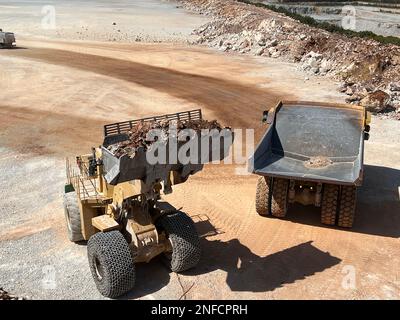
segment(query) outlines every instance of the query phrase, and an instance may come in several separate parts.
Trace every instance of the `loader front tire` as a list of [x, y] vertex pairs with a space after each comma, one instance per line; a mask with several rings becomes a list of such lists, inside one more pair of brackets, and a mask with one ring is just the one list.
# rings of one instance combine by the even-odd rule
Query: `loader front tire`
[[340, 201], [338, 219], [338, 227], [351, 228], [353, 225], [355, 215], [356, 205], [356, 186], [342, 186], [341, 188]]
[[201, 254], [200, 242], [199, 237], [195, 228], [194, 223], [191, 218], [181, 211], [170, 214], [166, 214], [159, 218], [157, 223], [161, 230], [165, 231], [167, 237], [170, 242], [172, 248], [172, 252], [166, 252], [164, 260], [169, 268], [174, 272], [181, 272], [187, 270], [196, 266], [200, 260]]
[[323, 191], [322, 195], [321, 212], [321, 223], [328, 225], [335, 225], [337, 213], [338, 200], [339, 192], [339, 186], [331, 184], [326, 184]]
[[262, 176], [258, 178], [256, 190], [256, 211], [259, 215], [264, 216], [266, 216], [270, 214], [271, 193], [272, 187], [272, 179], [269, 177]]
[[281, 218], [285, 217], [287, 212], [288, 203], [288, 199], [287, 199], [289, 184], [289, 180], [285, 179], [278, 178], [274, 178], [273, 181], [272, 195], [271, 202], [271, 214], [276, 217]]
[[64, 193], [64, 200], [63, 198], [64, 206], [64, 210], [66, 221], [67, 227], [68, 237], [71, 242], [78, 242], [84, 240], [82, 233], [81, 226], [81, 220], [79, 207], [78, 203], [78, 199], [76, 194], [73, 190], [72, 192]]
[[134, 287], [136, 274], [135, 267], [128, 243], [120, 232], [115, 230], [108, 232], [99, 232], [90, 237], [88, 244], [88, 257], [90, 269], [97, 288], [103, 296], [111, 298], [116, 298], [128, 292]]

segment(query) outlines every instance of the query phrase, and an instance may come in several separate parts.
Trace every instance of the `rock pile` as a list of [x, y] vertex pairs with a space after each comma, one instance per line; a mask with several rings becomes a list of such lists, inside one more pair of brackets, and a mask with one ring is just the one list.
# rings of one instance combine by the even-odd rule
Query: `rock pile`
[[384, 45], [373, 40], [362, 38], [350, 38], [344, 35], [330, 32], [305, 25], [287, 16], [262, 8], [232, 0], [179, 0], [185, 8], [212, 17], [212, 21], [193, 31], [197, 36], [196, 43], [205, 44], [226, 52], [234, 52], [281, 59], [299, 63], [299, 68], [312, 75], [327, 76], [340, 80], [341, 84], [338, 89], [348, 95], [347, 102], [354, 104], [361, 104], [369, 110], [376, 112], [393, 114], [394, 119], [400, 114], [400, 96], [399, 92], [400, 74], [400, 47], [393, 45]]
[[24, 298], [21, 298], [14, 296], [10, 294], [2, 288], [0, 286], [0, 300], [24, 300]]
[[[183, 121], [177, 120], [162, 120], [158, 121], [138, 122], [128, 133], [128, 139], [124, 141], [108, 146], [108, 150], [118, 158], [126, 154], [133, 158], [139, 148], [141, 148], [145, 151], [158, 139], [167, 140], [170, 133], [172, 128], [177, 135], [183, 130], [188, 129], [194, 130], [196, 133], [200, 133], [202, 129], [214, 130], [212, 129], [222, 130], [222, 126], [215, 120], [211, 121], [203, 120], [187, 120]], [[157, 137], [153, 137], [151, 134], [151, 130], [157, 130]]]

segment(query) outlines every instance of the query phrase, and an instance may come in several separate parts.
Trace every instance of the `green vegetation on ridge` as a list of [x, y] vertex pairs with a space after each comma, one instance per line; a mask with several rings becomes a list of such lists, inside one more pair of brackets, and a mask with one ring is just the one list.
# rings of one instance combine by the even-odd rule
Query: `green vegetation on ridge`
[[311, 17], [302, 15], [300, 14], [294, 13], [282, 7], [279, 7], [262, 3], [254, 2], [247, 0], [238, 0], [236, 1], [264, 8], [280, 13], [281, 13], [294, 19], [302, 23], [307, 25], [325, 30], [330, 32], [342, 34], [351, 38], [356, 37], [371, 39], [379, 42], [383, 44], [394, 44], [400, 46], [400, 38], [393, 36], [384, 36], [378, 35], [370, 31], [355, 31], [343, 28], [339, 26], [326, 22], [320, 22]]

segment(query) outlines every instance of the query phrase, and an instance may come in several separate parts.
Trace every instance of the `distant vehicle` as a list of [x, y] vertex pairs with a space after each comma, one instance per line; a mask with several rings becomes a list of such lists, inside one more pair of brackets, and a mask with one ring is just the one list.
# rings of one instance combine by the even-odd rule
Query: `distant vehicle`
[[15, 42], [16, 42], [14, 33], [8, 32], [3, 32], [1, 28], [0, 30], [0, 48], [11, 48], [15, 46]]

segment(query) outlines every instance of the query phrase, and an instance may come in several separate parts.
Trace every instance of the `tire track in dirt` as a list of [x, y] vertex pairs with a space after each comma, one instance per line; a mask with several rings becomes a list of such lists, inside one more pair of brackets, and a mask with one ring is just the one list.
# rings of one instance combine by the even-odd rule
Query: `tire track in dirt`
[[[6, 54], [21, 58], [31, 59], [57, 65], [69, 67], [84, 71], [91, 72], [115, 78], [133, 83], [165, 93], [175, 97], [199, 104], [213, 111], [218, 117], [234, 127], [253, 127], [254, 123], [258, 123], [260, 115], [265, 106], [275, 105], [279, 98], [278, 94], [249, 85], [233, 81], [202, 75], [187, 73], [176, 70], [102, 56], [50, 48], [33, 48], [24, 50], [13, 50], [6, 53]], [[238, 116], [241, 113], [243, 117]]]
[[[70, 114], [63, 114], [52, 111], [43, 111], [31, 108], [22, 108], [0, 105], [0, 124], [3, 134], [0, 138], [1, 143], [11, 149], [16, 150], [22, 154], [45, 155], [55, 154], [65, 157], [66, 155], [78, 150], [82, 150], [82, 142], [88, 148], [99, 143], [101, 139], [102, 128], [106, 121], [91, 119]], [[77, 141], [80, 141], [80, 145], [76, 145]], [[7, 139], [3, 138], [7, 136]]]

